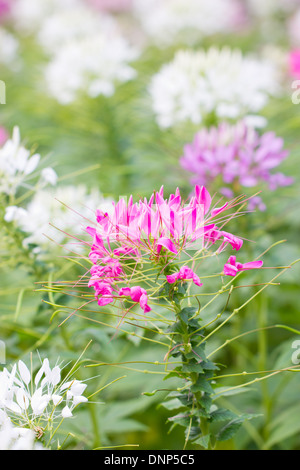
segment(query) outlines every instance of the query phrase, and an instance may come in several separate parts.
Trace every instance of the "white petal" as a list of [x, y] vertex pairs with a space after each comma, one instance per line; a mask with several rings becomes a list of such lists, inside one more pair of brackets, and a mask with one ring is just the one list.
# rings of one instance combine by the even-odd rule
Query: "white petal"
[[63, 397], [62, 397], [59, 395], [53, 394], [52, 397], [51, 397], [54, 404], [56, 406], [62, 402], [63, 401]]
[[17, 390], [16, 397], [17, 402], [21, 409], [25, 410], [28, 408], [29, 404], [29, 400], [24, 390], [20, 388]]
[[79, 381], [75, 381], [73, 385], [72, 385], [70, 390], [73, 395], [75, 396], [79, 396], [83, 393], [87, 386], [87, 385]]
[[74, 397], [73, 401], [73, 405], [75, 406], [81, 403], [84, 403], [88, 401], [88, 399], [86, 397], [82, 396], [76, 396], [78, 397]]
[[15, 402], [11, 401], [12, 402], [6, 402], [5, 405], [6, 408], [13, 412], [21, 415], [22, 413], [21, 409]]
[[48, 167], [46, 168], [44, 168], [41, 173], [41, 177], [42, 177], [44, 181], [54, 186], [56, 185], [58, 177], [57, 174], [52, 168]]
[[62, 417], [64, 418], [68, 418], [72, 416], [72, 413], [69, 407], [67, 406], [66, 405], [62, 411]]
[[29, 175], [30, 174], [35, 170], [38, 165], [40, 159], [40, 155], [38, 154], [36, 154], [32, 156], [27, 162], [24, 172], [25, 175]]
[[44, 369], [43, 364], [37, 373], [35, 377], [35, 386], [37, 387], [42, 376], [44, 372]]
[[18, 363], [19, 373], [20, 371], [21, 378], [26, 385], [28, 385], [30, 381], [31, 377], [30, 371], [29, 370], [23, 361], [20, 360]]
[[51, 382], [53, 386], [55, 386], [60, 382], [61, 378], [61, 372], [59, 367], [57, 366], [53, 368], [51, 375]]

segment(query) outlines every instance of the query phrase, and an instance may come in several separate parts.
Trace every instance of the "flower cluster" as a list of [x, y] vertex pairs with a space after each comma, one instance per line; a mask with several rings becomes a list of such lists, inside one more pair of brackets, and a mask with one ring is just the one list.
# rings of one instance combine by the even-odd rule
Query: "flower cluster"
[[278, 93], [280, 89], [277, 68], [267, 60], [260, 60], [250, 57], [243, 57], [240, 50], [232, 50], [226, 47], [219, 49], [212, 47], [208, 50], [191, 51], [187, 50], [177, 52], [173, 61], [163, 66], [159, 72], [153, 77], [150, 86], [153, 108], [158, 124], [163, 128], [168, 128], [182, 122], [187, 121], [198, 124], [213, 116], [217, 120], [231, 119], [236, 120], [243, 117], [248, 117], [259, 112], [267, 103], [270, 95]]
[[45, 83], [49, 93], [61, 104], [70, 104], [82, 93], [94, 98], [100, 95], [109, 96], [114, 94], [116, 84], [132, 80], [136, 75], [136, 71], [130, 64], [138, 58], [139, 52], [123, 36], [116, 20], [112, 17], [95, 11], [88, 3], [81, 0], [69, 0], [65, 2], [50, 1], [40, 2], [38, 6], [35, 0], [31, 0], [31, 7], [27, 4], [27, 11], [23, 15], [23, 0], [17, 0], [15, 16], [25, 23], [25, 28], [32, 23], [36, 25], [33, 29], [38, 42], [50, 59], [44, 70]]
[[180, 161], [183, 168], [192, 173], [191, 183], [211, 186], [216, 182], [227, 185], [219, 191], [229, 197], [233, 196], [232, 187], [253, 187], [262, 182], [268, 183], [269, 189], [273, 191], [279, 186], [285, 186], [291, 184], [293, 179], [280, 173], [272, 173], [272, 170], [276, 167], [289, 155], [283, 148], [284, 141], [272, 132], [268, 132], [261, 135], [251, 127], [242, 122], [235, 125], [231, 125], [227, 123], [222, 123], [216, 128], [204, 129], [196, 134], [193, 142], [184, 146], [184, 154]]
[[235, 0], [134, 0], [134, 10], [144, 32], [160, 47], [166, 46], [182, 40], [188, 43], [195, 42], [200, 38], [220, 33], [227, 33], [236, 29], [243, 19], [243, 11], [239, 3]]
[[37, 426], [44, 428], [58, 418], [70, 418], [75, 407], [81, 403], [88, 401], [83, 395], [86, 385], [80, 381], [76, 380], [62, 380], [61, 375], [61, 368], [57, 365], [51, 370], [48, 359], [44, 359], [42, 365], [34, 377], [24, 362], [20, 360], [18, 364], [14, 364], [10, 373], [5, 367], [0, 374], [0, 409], [4, 410], [9, 416], [15, 418], [22, 427], [28, 427], [33, 430]]
[[17, 450], [21, 451], [36, 450], [42, 450], [44, 449], [42, 445], [36, 442], [36, 435], [33, 430], [14, 426], [11, 420], [6, 413], [6, 412], [0, 409], [0, 451], [7, 450], [13, 451]]
[[[1, 131], [3, 145], [0, 149], [0, 192], [9, 195], [15, 195], [19, 186], [24, 185], [29, 176], [34, 176], [33, 174], [40, 162], [40, 155], [36, 154], [32, 155], [30, 150], [26, 149], [21, 142], [20, 131], [18, 127], [14, 127], [12, 137], [8, 140], [4, 130]], [[51, 168], [45, 168], [40, 172], [41, 183], [50, 183], [52, 186], [56, 184], [57, 177], [55, 171]]]
[[[228, 245], [238, 251], [242, 246], [243, 240], [217, 227], [216, 222], [220, 216], [224, 224], [222, 213], [233, 206], [227, 203], [220, 207], [211, 207], [212, 199], [205, 187], [195, 186], [195, 194], [186, 205], [182, 199], [178, 188], [168, 199], [164, 199], [162, 188], [151, 196], [150, 200], [144, 199], [134, 204], [131, 196], [127, 204], [123, 198], [115, 205], [111, 215], [102, 211], [96, 213], [97, 224], [96, 228], [88, 226], [86, 230], [93, 238], [89, 259], [93, 265], [90, 271], [91, 276], [88, 285], [94, 288], [96, 300], [100, 306], [108, 305], [123, 296], [130, 297], [134, 303], [139, 303], [145, 313], [151, 310], [148, 304], [148, 292], [140, 286], [131, 287], [132, 272], [127, 272], [128, 263], [131, 261], [133, 267], [143, 263], [147, 259], [162, 272], [188, 250], [201, 250], [209, 248], [217, 242], [221, 242], [216, 253], [222, 252]], [[198, 276], [189, 267], [185, 266], [178, 271], [171, 274], [166, 273], [166, 281], [171, 284], [191, 279], [198, 287], [202, 285]], [[124, 284], [120, 289], [120, 284]]]

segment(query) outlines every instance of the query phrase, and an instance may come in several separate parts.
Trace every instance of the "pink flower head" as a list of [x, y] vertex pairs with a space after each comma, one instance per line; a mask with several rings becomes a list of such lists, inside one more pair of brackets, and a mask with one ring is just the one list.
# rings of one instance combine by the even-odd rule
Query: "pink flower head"
[[291, 185], [294, 180], [279, 173], [272, 173], [273, 169], [279, 165], [288, 155], [287, 151], [283, 150], [283, 140], [270, 131], [260, 136], [253, 128], [240, 121], [236, 126], [225, 123], [220, 124], [218, 128], [204, 129], [197, 133], [192, 143], [185, 146], [183, 156], [180, 161], [182, 167], [193, 174], [191, 184], [212, 185], [217, 178], [221, 178], [226, 186], [222, 190], [223, 194], [231, 190], [230, 185], [238, 185], [246, 187], [253, 187], [265, 181], [268, 185], [270, 190], [274, 190], [279, 186]]
[[108, 243], [120, 245], [114, 249], [115, 256], [130, 256], [138, 258], [147, 253], [154, 259], [158, 259], [162, 256], [178, 256], [181, 251], [190, 247], [199, 239], [204, 240], [205, 234], [215, 228], [213, 220], [229, 208], [228, 202], [220, 207], [211, 209], [212, 198], [205, 187], [196, 186], [194, 195], [187, 204], [182, 200], [179, 189], [166, 200], [163, 195], [163, 187], [157, 192], [153, 194], [149, 200], [145, 199], [134, 204], [131, 196], [127, 204], [123, 198], [114, 206], [113, 213], [109, 216], [100, 211], [96, 212], [97, 226], [96, 230], [88, 226], [87, 230], [93, 237], [94, 241], [90, 257], [94, 259], [102, 253], [105, 239]]
[[[129, 287], [129, 283], [135, 284], [135, 272], [137, 265], [142, 264], [145, 259], [152, 262], [154, 267], [158, 267], [161, 274], [166, 265], [179, 258], [181, 253], [191, 247], [197, 251], [211, 246], [220, 241], [217, 254], [230, 245], [233, 250], [239, 250], [244, 242], [238, 237], [218, 228], [214, 222], [216, 218], [224, 224], [224, 213], [233, 206], [229, 202], [218, 207], [212, 206], [211, 196], [205, 187], [196, 185], [194, 195], [186, 202], [182, 200], [179, 188], [168, 199], [164, 198], [163, 187], [152, 195], [149, 200], [143, 198], [134, 204], [132, 195], [126, 203], [124, 198], [113, 204], [113, 210], [110, 214], [99, 211], [96, 212], [96, 227], [87, 227], [86, 231], [92, 237], [92, 241], [89, 259], [93, 265], [90, 271], [88, 286], [94, 288], [96, 301], [103, 306], [118, 300], [122, 296], [130, 297], [132, 301], [138, 303], [145, 313], [151, 310], [148, 304], [148, 295], [145, 289], [139, 286]], [[178, 281], [191, 280], [198, 286], [203, 285], [198, 277], [188, 266], [183, 266], [178, 272], [166, 277], [169, 284]], [[194, 245], [200, 240], [200, 247]]]
[[146, 313], [152, 310], [148, 304], [148, 298], [147, 291], [139, 286], [135, 286], [131, 288], [126, 287], [119, 290], [119, 296], [130, 296], [133, 302], [139, 303], [141, 308], [143, 309], [144, 313]]
[[195, 283], [194, 284], [198, 286], [202, 286], [203, 284], [200, 280], [198, 276], [194, 273], [192, 269], [191, 269], [186, 266], [182, 266], [179, 271], [171, 275], [166, 276], [168, 283], [172, 284], [179, 280], [191, 280]]
[[289, 56], [290, 72], [291, 76], [295, 77], [296, 78], [300, 78], [300, 49], [292, 51], [291, 51]]
[[263, 261], [256, 261], [248, 262], [243, 264], [239, 262], [236, 261], [236, 257], [234, 256], [230, 256], [227, 262], [224, 266], [224, 275], [230, 276], [234, 276], [240, 271], [249, 270], [254, 269], [261, 268], [263, 264]]

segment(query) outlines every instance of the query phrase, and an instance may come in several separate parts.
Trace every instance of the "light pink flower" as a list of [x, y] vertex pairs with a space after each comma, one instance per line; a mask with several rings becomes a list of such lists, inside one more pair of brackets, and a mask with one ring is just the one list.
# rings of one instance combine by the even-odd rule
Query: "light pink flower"
[[9, 12], [10, 14], [11, 6], [11, 0], [0, 0], [0, 22], [3, 16], [4, 18]]
[[[180, 161], [183, 168], [193, 174], [190, 183], [213, 186], [220, 178], [225, 186], [221, 188], [221, 193], [231, 197], [232, 188], [237, 185], [247, 187], [254, 187], [263, 183], [267, 183], [270, 190], [274, 191], [278, 187], [292, 184], [293, 179], [280, 173], [273, 173], [274, 168], [278, 166], [289, 154], [283, 147], [284, 141], [271, 131], [261, 135], [242, 121], [236, 125], [231, 125], [227, 123], [223, 123], [216, 128], [204, 129], [195, 135], [194, 141], [184, 147], [184, 154]], [[300, 72], [300, 60], [297, 68]], [[295, 65], [296, 71], [296, 58]]]
[[238, 272], [246, 270], [257, 269], [262, 267], [263, 265], [263, 261], [256, 261], [248, 262], [243, 264], [239, 262], [236, 261], [236, 257], [234, 256], [230, 256], [227, 262], [224, 266], [224, 275], [231, 276], [235, 276]]

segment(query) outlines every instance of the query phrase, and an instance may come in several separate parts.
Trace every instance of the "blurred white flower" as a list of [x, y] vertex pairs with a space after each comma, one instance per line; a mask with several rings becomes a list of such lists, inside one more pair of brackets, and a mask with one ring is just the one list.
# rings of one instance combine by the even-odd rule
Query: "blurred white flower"
[[270, 95], [275, 95], [280, 91], [280, 86], [277, 69], [273, 64], [265, 60], [261, 60], [250, 57], [243, 57], [240, 50], [232, 50], [226, 47], [219, 49], [212, 47], [207, 51], [202, 50], [196, 51], [179, 51], [171, 63], [164, 65], [161, 69], [152, 79], [149, 89], [158, 124], [163, 128], [167, 128], [181, 122], [188, 121], [198, 124], [208, 116], [212, 115], [219, 119], [231, 119], [235, 120], [257, 113], [267, 104]]
[[41, 172], [41, 179], [47, 183], [52, 184], [50, 185], [55, 186], [57, 182], [58, 177], [56, 172], [50, 167], [46, 167], [48, 168], [44, 168]]
[[68, 104], [74, 101], [79, 93], [85, 93], [94, 98], [100, 95], [109, 96], [114, 94], [116, 84], [126, 82], [132, 80], [136, 75], [136, 71], [128, 64], [138, 58], [138, 51], [133, 47], [116, 31], [115, 26], [109, 22], [103, 22], [103, 27], [99, 29], [98, 33], [72, 41], [68, 41], [59, 48], [53, 58], [45, 69], [44, 73], [47, 87], [51, 95], [55, 98], [62, 104]]
[[[15, 126], [13, 130], [12, 137], [4, 142], [3, 146], [0, 149], [0, 193], [4, 193], [10, 195], [15, 195], [17, 190], [38, 167], [40, 160], [40, 154], [32, 154], [31, 151], [27, 149], [22, 145], [19, 127]], [[56, 174], [54, 170], [50, 168], [42, 169], [42, 179], [45, 183], [56, 184]]]
[[[34, 244], [39, 246], [38, 250], [42, 247], [50, 243], [48, 236], [52, 238], [58, 243], [61, 243], [67, 239], [65, 232], [71, 233], [75, 235], [82, 235], [84, 233], [84, 225], [87, 219], [93, 220], [95, 210], [99, 208], [107, 212], [107, 209], [111, 209], [111, 199], [104, 199], [98, 190], [93, 190], [88, 193], [87, 188], [82, 185], [78, 186], [66, 186], [58, 187], [57, 190], [43, 190], [37, 191], [25, 209], [14, 206], [10, 206], [6, 208], [5, 219], [8, 222], [14, 222], [24, 233], [28, 235], [24, 240], [24, 245]], [[50, 223], [59, 229], [56, 229], [50, 226]]]
[[168, 45], [183, 40], [189, 43], [200, 38], [212, 35], [218, 33], [231, 32], [235, 29], [242, 19], [242, 9], [239, 1], [233, 0], [134, 0], [134, 7], [138, 18], [145, 33], [160, 47]]
[[113, 19], [107, 16], [104, 16], [99, 13], [95, 13], [95, 11], [84, 4], [79, 4], [72, 8], [66, 9], [59, 8], [55, 10], [53, 14], [49, 15], [41, 22], [39, 31], [37, 35], [38, 41], [47, 52], [55, 55], [58, 49], [64, 44], [78, 40], [84, 39], [98, 33], [102, 29], [107, 30], [116, 27], [116, 24]]
[[290, 38], [292, 43], [295, 47], [300, 48], [300, 7], [295, 13], [290, 20], [289, 25], [289, 32]]
[[16, 28], [21, 32], [26, 34], [35, 33], [39, 30], [41, 24], [49, 15], [58, 10], [68, 10], [81, 3], [81, 0], [13, 0], [11, 7], [11, 15], [14, 21]]
[[[82, 381], [74, 380], [63, 381], [61, 377], [61, 368], [57, 365], [51, 369], [49, 363], [49, 359], [45, 359], [33, 378], [33, 375], [24, 362], [20, 360], [18, 364], [14, 364], [10, 373], [5, 367], [0, 374], [0, 409], [4, 410], [11, 418], [17, 419], [20, 425], [34, 429], [38, 426], [45, 430], [46, 426], [53, 422], [60, 417], [66, 418], [72, 416], [73, 411], [76, 406], [81, 403], [88, 402], [87, 398], [83, 396], [86, 386]], [[67, 407], [68, 413], [65, 412]]]
[[42, 445], [35, 442], [35, 433], [33, 430], [14, 426], [11, 420], [4, 411], [0, 409], [0, 450], [22, 450], [20, 451], [29, 450], [42, 450], [44, 449]]
[[0, 150], [0, 192], [3, 192], [7, 194], [14, 194], [17, 188], [24, 180], [27, 176], [34, 172], [38, 165], [40, 160], [40, 155], [38, 154], [31, 155], [31, 152], [21, 145], [20, 131], [18, 127], [14, 127], [12, 137], [4, 143], [3, 147]]
[[290, 12], [294, 7], [298, 5], [299, 1], [297, 0], [247, 0], [249, 7], [250, 12], [256, 16], [262, 18], [269, 18], [276, 14], [276, 13], [281, 11], [286, 12]]
[[0, 26], [0, 63], [9, 67], [13, 69], [17, 69], [19, 65], [19, 43], [17, 39], [10, 33], [6, 30]]

